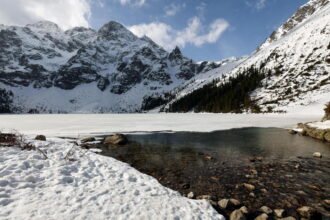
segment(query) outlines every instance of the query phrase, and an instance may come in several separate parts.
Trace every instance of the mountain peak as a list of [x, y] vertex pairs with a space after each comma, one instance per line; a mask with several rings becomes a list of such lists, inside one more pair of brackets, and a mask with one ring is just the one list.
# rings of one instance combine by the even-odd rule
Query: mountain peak
[[276, 41], [289, 33], [289, 32], [302, 23], [316, 12], [324, 7], [329, 4], [330, 0], [309, 0], [308, 2], [300, 7], [293, 16], [292, 16], [281, 26], [275, 31], [271, 34], [271, 35], [257, 50], [263, 49], [264, 48], [271, 44], [272, 42]]
[[126, 30], [126, 29], [123, 25], [118, 22], [114, 21], [109, 21], [109, 22], [105, 24], [101, 27], [99, 31], [103, 31], [107, 30], [111, 31], [115, 31], [124, 30], [122, 29]]
[[61, 31], [61, 28], [55, 23], [50, 21], [46, 21], [46, 20], [44, 21], [39, 21], [35, 23], [26, 25], [28, 27], [36, 28], [37, 29], [49, 31]]
[[124, 39], [133, 40], [137, 39], [137, 37], [125, 27], [121, 24], [115, 21], [110, 21], [101, 27], [98, 32], [99, 36], [101, 36], [101, 37], [109, 40], [120, 39]]
[[178, 46], [176, 46], [169, 55], [169, 59], [171, 60], [182, 59], [183, 57], [182, 53]]

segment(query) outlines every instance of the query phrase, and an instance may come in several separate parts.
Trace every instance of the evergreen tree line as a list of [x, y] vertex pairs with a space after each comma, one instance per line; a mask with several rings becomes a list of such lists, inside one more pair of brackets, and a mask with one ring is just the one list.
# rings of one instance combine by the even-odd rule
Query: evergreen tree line
[[13, 100], [12, 101], [13, 95], [14, 94], [10, 91], [6, 91], [5, 89], [1, 89], [0, 87], [0, 113], [11, 113], [11, 107]]
[[266, 77], [265, 71], [259, 69], [252, 66], [238, 74], [234, 77], [230, 77], [228, 81], [218, 86], [219, 80], [216, 80], [209, 84], [208, 84], [201, 88], [196, 90], [171, 104], [169, 108], [169, 112], [186, 112], [190, 111], [201, 112], [226, 113], [233, 112], [237, 113], [241, 112], [245, 109], [249, 109], [255, 112], [260, 112], [260, 108], [250, 100], [250, 93], [260, 86], [261, 86], [261, 81]]

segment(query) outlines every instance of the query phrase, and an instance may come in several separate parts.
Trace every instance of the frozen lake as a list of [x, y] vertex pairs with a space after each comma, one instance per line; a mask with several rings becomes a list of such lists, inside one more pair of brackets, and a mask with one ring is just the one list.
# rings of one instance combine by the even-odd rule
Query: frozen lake
[[307, 112], [304, 114], [196, 114], [192, 113], [180, 114], [62, 114], [40, 115], [0, 115], [0, 131], [10, 131], [15, 130], [28, 135], [42, 134], [50, 136], [71, 136], [75, 137], [92, 134], [99, 135], [115, 132], [127, 133], [136, 132], [173, 131], [185, 131], [206, 132], [236, 128], [253, 127], [267, 127], [290, 128], [300, 122], [318, 121], [323, 116], [319, 114], [311, 114]]

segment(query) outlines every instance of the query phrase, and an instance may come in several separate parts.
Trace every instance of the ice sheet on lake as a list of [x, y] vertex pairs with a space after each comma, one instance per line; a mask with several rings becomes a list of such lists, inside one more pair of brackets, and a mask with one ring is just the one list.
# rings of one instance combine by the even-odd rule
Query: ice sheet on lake
[[105, 134], [115, 132], [142, 132], [165, 131], [185, 131], [208, 132], [218, 130], [223, 130], [235, 128], [250, 127], [270, 127], [291, 128], [300, 122], [306, 122], [317, 121], [322, 118], [322, 112], [306, 111], [306, 114], [301, 113], [289, 114], [195, 114], [191, 113], [187, 114], [78, 114], [56, 115], [0, 115], [0, 129], [7, 131], [16, 130], [22, 133], [31, 135], [42, 134], [49, 136], [71, 136], [76, 137], [91, 134]]

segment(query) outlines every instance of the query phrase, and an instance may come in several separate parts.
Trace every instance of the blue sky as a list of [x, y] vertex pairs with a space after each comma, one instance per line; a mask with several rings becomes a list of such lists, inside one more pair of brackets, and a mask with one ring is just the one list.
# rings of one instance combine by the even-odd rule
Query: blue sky
[[[197, 45], [189, 42], [183, 45], [179, 45], [185, 55], [196, 60], [217, 60], [232, 56], [242, 56], [250, 53], [269, 36], [272, 32], [292, 15], [299, 7], [307, 2], [307, 0], [207, 0], [203, 1], [195, 0], [122, 0], [115, 1], [112, 0], [108, 1], [100, 1], [92, 6], [92, 14], [90, 18], [91, 27], [98, 28], [110, 20], [115, 20], [123, 24], [128, 27], [143, 24], [148, 28], [151, 23], [162, 24], [166, 24], [177, 32], [186, 29], [190, 20], [194, 18], [198, 18], [200, 23], [199, 28], [199, 35], [204, 35], [208, 33], [210, 24], [218, 19], [222, 19], [228, 23], [228, 27], [215, 39]], [[148, 35], [148, 31], [142, 32]], [[172, 36], [169, 40], [176, 38]], [[153, 28], [151, 31], [156, 32]], [[171, 45], [168, 49], [174, 46]]]
[[271, 33], [291, 16], [300, 6], [309, 0], [180, 0], [55, 0], [0, 0], [0, 24], [11, 25], [24, 25], [43, 20], [55, 21], [63, 30], [78, 26], [91, 27], [97, 29], [110, 20], [118, 21], [139, 36], [147, 35], [166, 49], [170, 50], [178, 45], [186, 56], [198, 61], [203, 60], [218, 60], [232, 56], [248, 55], [268, 37]]

